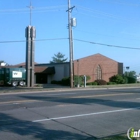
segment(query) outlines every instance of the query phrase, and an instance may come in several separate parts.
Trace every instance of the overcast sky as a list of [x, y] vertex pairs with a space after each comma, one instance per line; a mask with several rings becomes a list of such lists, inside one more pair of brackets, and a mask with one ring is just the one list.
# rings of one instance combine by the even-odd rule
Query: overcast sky
[[[99, 53], [119, 62], [124, 63], [124, 67], [129, 66], [131, 71], [133, 70], [140, 74], [140, 62], [139, 58], [140, 54], [140, 0], [71, 0], [71, 6], [75, 6], [72, 12], [72, 17], [77, 18], [77, 26], [73, 28], [74, 40], [74, 59], [76, 59]], [[32, 6], [34, 7], [32, 11], [32, 25], [36, 27], [36, 40], [47, 39], [44, 41], [36, 41], [35, 50], [35, 61], [38, 63], [48, 63], [52, 58], [52, 56], [58, 52], [64, 53], [69, 60], [69, 51], [68, 30], [67, 28], [68, 24], [68, 14], [66, 11], [68, 7], [68, 0], [32, 0]], [[3, 60], [12, 65], [20, 63], [25, 62], [25, 48], [26, 44], [25, 42], [9, 43], [6, 41], [20, 41], [25, 40], [25, 29], [30, 23], [30, 15], [28, 6], [30, 5], [30, 0], [0, 0], [0, 60]], [[48, 39], [59, 39], [57, 40], [46, 40]], [[76, 39], [82, 40], [78, 42]], [[98, 44], [89, 43], [91, 42], [97, 43]], [[125, 47], [127, 48], [121, 48], [121, 46]], [[106, 44], [104, 45], [98, 45], [100, 44]], [[113, 45], [112, 47], [107, 45]]]

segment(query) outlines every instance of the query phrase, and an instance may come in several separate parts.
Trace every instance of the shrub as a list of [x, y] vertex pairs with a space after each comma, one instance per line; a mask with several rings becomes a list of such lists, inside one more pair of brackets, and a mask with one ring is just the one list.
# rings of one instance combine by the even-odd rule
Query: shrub
[[85, 85], [92, 85], [92, 82], [90, 82]]
[[[75, 75], [74, 76], [74, 84], [75, 86], [79, 84], [80, 86], [84, 84], [84, 75], [79, 75], [81, 76]], [[86, 77], [86, 81], [89, 81], [91, 79], [90, 76], [87, 75]]]
[[122, 84], [126, 83], [126, 80], [123, 76], [119, 75], [115, 75], [110, 78], [110, 82], [114, 82], [118, 84]]
[[89, 75], [86, 75], [86, 81], [89, 81], [91, 78]]
[[80, 76], [74, 75], [74, 84], [75, 86], [79, 84], [80, 85], [82, 85], [83, 80], [82, 76]]
[[62, 85], [69, 86], [70, 84], [70, 77], [66, 77], [62, 79], [61, 82]]
[[95, 82], [99, 85], [107, 85], [107, 82], [104, 80], [97, 80], [93, 81]]
[[52, 80], [51, 83], [52, 84], [61, 84], [61, 81]]
[[52, 80], [51, 83], [52, 84], [56, 84], [58, 82], [56, 80]]
[[98, 83], [96, 82], [90, 82], [85, 85], [98, 85]]
[[98, 83], [96, 82], [92, 82], [92, 85], [98, 85]]
[[128, 81], [128, 83], [136, 83], [136, 78], [134, 77], [126, 77]]
[[113, 82], [108, 82], [107, 85], [115, 85], [117, 83]]

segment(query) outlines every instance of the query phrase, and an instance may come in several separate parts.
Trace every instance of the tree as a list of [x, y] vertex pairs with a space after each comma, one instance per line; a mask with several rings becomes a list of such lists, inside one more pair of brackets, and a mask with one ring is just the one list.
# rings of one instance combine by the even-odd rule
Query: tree
[[63, 63], [67, 61], [67, 58], [63, 58], [65, 57], [65, 55], [59, 52], [56, 54], [54, 54], [53, 58], [52, 56], [52, 61], [49, 62], [51, 63]]
[[127, 80], [127, 83], [136, 83], [136, 72], [135, 71], [131, 71], [129, 72], [125, 72], [124, 75]]
[[129, 72], [125, 72], [124, 74], [125, 76], [134, 77], [136, 76], [136, 72], [135, 71], [131, 71]]
[[3, 60], [0, 60], [0, 64], [4, 62]]

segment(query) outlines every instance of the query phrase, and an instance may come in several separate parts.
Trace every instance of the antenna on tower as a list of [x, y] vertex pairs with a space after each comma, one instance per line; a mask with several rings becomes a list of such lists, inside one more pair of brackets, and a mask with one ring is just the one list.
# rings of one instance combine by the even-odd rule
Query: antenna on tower
[[30, 6], [26, 6], [30, 9], [30, 26], [32, 22], [32, 12], [33, 6], [32, 5], [32, 1], [30, 0]]

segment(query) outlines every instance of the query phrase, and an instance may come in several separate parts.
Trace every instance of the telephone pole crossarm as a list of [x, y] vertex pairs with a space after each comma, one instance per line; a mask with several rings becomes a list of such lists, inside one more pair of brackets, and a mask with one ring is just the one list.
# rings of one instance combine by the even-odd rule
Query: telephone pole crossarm
[[68, 12], [72, 12], [72, 10], [76, 7], [74, 6], [65, 11]]

